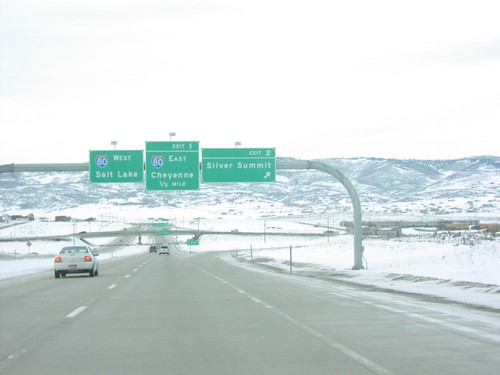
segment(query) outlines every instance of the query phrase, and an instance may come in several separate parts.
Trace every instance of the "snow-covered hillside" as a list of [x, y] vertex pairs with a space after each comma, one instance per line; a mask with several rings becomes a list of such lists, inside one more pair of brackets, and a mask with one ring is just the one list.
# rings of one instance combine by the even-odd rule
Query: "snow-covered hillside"
[[[202, 184], [198, 191], [145, 191], [145, 183], [117, 184], [90, 184], [88, 172], [14, 173], [0, 173], [0, 213], [26, 213], [30, 211], [43, 211], [54, 213], [89, 204], [123, 208], [138, 207], [192, 208], [210, 206], [216, 211], [221, 206], [230, 206], [234, 209], [244, 206], [252, 206], [255, 212], [264, 215], [328, 215], [351, 212], [352, 206], [348, 195], [342, 185], [330, 175], [317, 171], [278, 170], [276, 182], [268, 184], [235, 183], [231, 184]], [[389, 215], [408, 214], [420, 216], [431, 215], [463, 214], [481, 217], [497, 217], [500, 210], [500, 158], [489, 156], [450, 160], [410, 160], [363, 158], [341, 159], [325, 159], [320, 162], [334, 166], [350, 179], [358, 192], [365, 215]]]

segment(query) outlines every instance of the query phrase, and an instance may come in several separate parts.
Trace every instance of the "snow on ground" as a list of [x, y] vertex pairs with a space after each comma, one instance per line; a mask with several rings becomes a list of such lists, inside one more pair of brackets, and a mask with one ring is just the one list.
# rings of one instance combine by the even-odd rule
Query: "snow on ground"
[[[466, 303], [478, 304], [500, 309], [500, 240], [476, 242], [473, 246], [448, 242], [443, 243], [419, 239], [382, 240], [370, 238], [363, 240], [365, 270], [351, 270], [354, 262], [353, 239], [352, 235], [320, 236], [289, 236], [285, 232], [306, 232], [321, 233], [326, 229], [311, 225], [272, 221], [268, 221], [263, 229], [262, 221], [234, 220], [215, 221], [204, 220], [201, 224], [195, 220], [183, 222], [183, 227], [217, 230], [239, 231], [232, 235], [204, 235], [197, 246], [186, 246], [187, 236], [176, 238], [179, 250], [187, 252], [218, 251], [224, 250], [246, 264], [253, 262], [264, 262], [288, 272], [290, 268], [290, 251], [292, 255], [292, 272], [326, 272], [334, 278], [409, 292], [435, 295]], [[72, 239], [58, 241], [36, 240], [29, 247], [25, 241], [0, 242], [0, 280], [50, 270], [53, 266], [53, 257], [64, 246], [73, 245]], [[0, 238], [52, 235], [66, 235], [83, 231], [120, 230], [128, 225], [123, 223], [78, 223], [78, 230], [73, 223], [47, 223], [35, 221], [13, 227], [0, 227]], [[151, 239], [143, 237], [141, 246], [136, 239], [133, 244], [118, 249], [112, 253], [100, 253], [100, 261], [146, 252]], [[91, 239], [92, 244], [97, 248], [110, 242], [115, 238]], [[262, 233], [245, 235], [249, 231]]]

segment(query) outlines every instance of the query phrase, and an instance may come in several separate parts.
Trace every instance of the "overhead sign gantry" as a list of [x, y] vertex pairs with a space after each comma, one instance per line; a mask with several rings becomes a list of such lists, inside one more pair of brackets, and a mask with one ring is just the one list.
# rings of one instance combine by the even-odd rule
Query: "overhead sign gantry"
[[[276, 162], [276, 169], [296, 169], [305, 170], [314, 169], [325, 172], [333, 176], [345, 187], [351, 198], [353, 207], [354, 225], [354, 264], [353, 269], [358, 270], [363, 268], [362, 223], [362, 215], [359, 197], [354, 187], [348, 178], [344, 174], [334, 167], [320, 162], [314, 161], [290, 159], [288, 160], [281, 159]], [[42, 164], [16, 164], [0, 165], [0, 173], [33, 172], [52, 172], [75, 171], [90, 171], [89, 162], [85, 163], [64, 163]], [[199, 185], [198, 175], [195, 170], [199, 172], [198, 151], [198, 142], [160, 142], [163, 143], [169, 143], [186, 144], [178, 147], [186, 147], [196, 153], [196, 158], [193, 156], [189, 158], [189, 164], [193, 173], [188, 173], [187, 177], [191, 177], [195, 182], [192, 186]], [[178, 162], [187, 163], [188, 156], [180, 154], [170, 153], [174, 148], [169, 149], [169, 147], [155, 145], [149, 148], [150, 154], [150, 162], [153, 163], [154, 156], [159, 156], [163, 155], [163, 162], [166, 156], [173, 156], [181, 157]], [[168, 185], [170, 179], [166, 178], [162, 184]], [[196, 159], [196, 168], [192, 165]], [[161, 173], [176, 173], [178, 172], [166, 172]], [[162, 163], [158, 169], [163, 168]], [[183, 155], [186, 159], [182, 159]]]

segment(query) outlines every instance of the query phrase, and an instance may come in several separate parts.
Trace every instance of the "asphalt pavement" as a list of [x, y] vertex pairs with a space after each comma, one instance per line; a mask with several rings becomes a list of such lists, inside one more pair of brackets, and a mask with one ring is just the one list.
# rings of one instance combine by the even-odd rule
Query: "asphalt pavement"
[[99, 276], [74, 275], [56, 280], [51, 272], [0, 282], [0, 373], [11, 374], [218, 374], [309, 374], [497, 374], [500, 367], [500, 317], [487, 313], [461, 311], [460, 307], [426, 303], [407, 297], [376, 292], [330, 282], [239, 266], [237, 261], [227, 261], [228, 253], [186, 253], [173, 249], [170, 255], [145, 254], [101, 262]]

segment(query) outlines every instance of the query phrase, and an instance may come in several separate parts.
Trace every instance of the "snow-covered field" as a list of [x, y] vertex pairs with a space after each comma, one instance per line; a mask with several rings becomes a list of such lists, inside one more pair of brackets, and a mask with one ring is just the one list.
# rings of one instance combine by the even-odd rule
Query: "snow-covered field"
[[[177, 237], [179, 250], [189, 252], [214, 251], [225, 251], [241, 265], [248, 265], [252, 262], [264, 262], [279, 268], [284, 272], [290, 272], [290, 252], [292, 256], [292, 273], [308, 272], [323, 272], [340, 279], [410, 292], [436, 295], [462, 302], [500, 308], [500, 240], [477, 241], [472, 245], [459, 244], [452, 241], [440, 241], [414, 236], [390, 240], [368, 238], [363, 241], [365, 270], [351, 270], [354, 263], [353, 236], [342, 234], [328, 237], [322, 236], [291, 236], [286, 233], [321, 233], [326, 229], [290, 221], [269, 220], [265, 224], [261, 221], [220, 219], [188, 220], [176, 222], [176, 226], [185, 228], [226, 231], [237, 230], [236, 234], [203, 235], [198, 246], [189, 246], [185, 244], [188, 237]], [[71, 238], [64, 241], [32, 240], [29, 247], [26, 241], [0, 242], [0, 280], [51, 270], [53, 266], [53, 257], [64, 246], [74, 244]], [[25, 237], [51, 235], [66, 235], [83, 231], [120, 230], [129, 225], [123, 222], [63, 223], [35, 221], [0, 229], [0, 238]], [[136, 239], [133, 243], [111, 253], [100, 253], [100, 261], [147, 252], [151, 238], [143, 237], [141, 246]], [[110, 242], [115, 238], [90, 239], [97, 248]], [[252, 231], [262, 233], [258, 235], [243, 234]]]

